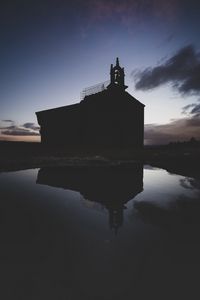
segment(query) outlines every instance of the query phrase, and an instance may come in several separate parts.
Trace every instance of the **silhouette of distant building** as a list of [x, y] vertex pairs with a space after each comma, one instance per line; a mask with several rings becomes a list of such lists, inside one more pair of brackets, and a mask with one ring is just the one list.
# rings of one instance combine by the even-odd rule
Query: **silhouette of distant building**
[[115, 66], [111, 65], [110, 74], [110, 84], [106, 87], [102, 84], [89, 89], [84, 90], [83, 94], [83, 98], [80, 103], [38, 112], [36, 112], [38, 122], [40, 126], [41, 140], [42, 144], [55, 145], [71, 145], [98, 146], [134, 146], [139, 148], [143, 146], [144, 128], [144, 105], [132, 96], [126, 91], [127, 87], [124, 82], [124, 68], [120, 67], [118, 57]]

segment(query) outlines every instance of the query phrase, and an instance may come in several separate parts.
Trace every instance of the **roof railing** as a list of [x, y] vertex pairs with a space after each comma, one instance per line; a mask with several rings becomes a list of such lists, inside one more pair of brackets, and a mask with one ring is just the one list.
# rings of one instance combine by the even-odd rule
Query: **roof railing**
[[84, 89], [83, 90], [80, 94], [80, 97], [82, 101], [86, 96], [87, 96], [98, 93], [104, 91], [110, 82], [108, 79], [107, 81], [100, 83], [97, 84], [86, 88]]

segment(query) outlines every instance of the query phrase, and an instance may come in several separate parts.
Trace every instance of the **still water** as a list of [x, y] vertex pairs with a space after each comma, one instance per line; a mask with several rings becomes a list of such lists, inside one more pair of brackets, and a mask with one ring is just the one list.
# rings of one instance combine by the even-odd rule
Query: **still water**
[[0, 299], [35, 299], [96, 300], [163, 299], [200, 299], [200, 180], [169, 173], [165, 170], [152, 168], [148, 166], [136, 165], [135, 168], [113, 169], [84, 169], [46, 168], [5, 173], [0, 173]]

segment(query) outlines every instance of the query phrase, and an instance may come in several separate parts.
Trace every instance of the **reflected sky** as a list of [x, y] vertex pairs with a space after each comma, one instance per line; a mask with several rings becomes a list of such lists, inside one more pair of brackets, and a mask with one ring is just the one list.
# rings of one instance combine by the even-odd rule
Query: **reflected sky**
[[[160, 206], [164, 207], [168, 207], [179, 197], [183, 195], [188, 197], [195, 198], [199, 195], [199, 191], [198, 187], [192, 186], [189, 178], [174, 174], [169, 174], [166, 170], [154, 168], [150, 169], [146, 169], [144, 172], [144, 190], [142, 194], [137, 196], [137, 201], [147, 201], [152, 202]], [[196, 179], [191, 179], [195, 182], [199, 182]], [[182, 183], [185, 182], [185, 184]]]
[[[181, 297], [188, 296], [192, 299], [199, 294], [198, 279], [195, 275], [200, 266], [199, 252], [200, 248], [199, 229], [200, 225], [197, 221], [200, 213], [199, 197], [200, 193], [200, 183], [197, 179], [171, 174], [164, 170], [138, 166], [135, 170], [123, 170], [123, 176], [126, 180], [125, 184], [119, 184], [121, 172], [107, 170], [107, 176], [104, 181], [105, 174], [103, 170], [95, 174], [91, 169], [87, 174], [77, 171], [77, 181], [73, 173], [62, 169], [53, 170], [56, 178], [46, 169], [20, 171], [0, 174], [0, 261], [1, 265], [0, 274], [3, 282], [0, 294], [3, 299], [120, 299], [146, 299], [151, 296], [155, 299], [170, 299], [171, 292], [177, 300]], [[124, 219], [117, 219], [120, 223], [117, 232], [111, 225], [110, 220], [112, 211], [121, 209]], [[101, 197], [95, 201], [95, 190], [101, 192]], [[109, 201], [106, 195], [117, 196]], [[108, 182], [113, 189], [108, 189]], [[59, 174], [65, 174], [64, 179]], [[131, 188], [127, 193], [126, 188]]]

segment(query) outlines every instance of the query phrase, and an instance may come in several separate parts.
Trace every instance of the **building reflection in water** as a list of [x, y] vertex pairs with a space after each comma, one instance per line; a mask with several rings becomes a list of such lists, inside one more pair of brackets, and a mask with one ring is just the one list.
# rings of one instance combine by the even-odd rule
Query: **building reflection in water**
[[62, 188], [79, 192], [83, 197], [84, 199], [102, 204], [109, 212], [109, 220], [110, 228], [114, 230], [117, 234], [118, 229], [123, 223], [123, 211], [126, 207], [125, 204], [132, 199], [139, 193], [143, 191], [143, 165], [138, 163], [131, 166], [109, 167], [84, 167], [80, 168], [68, 167], [46, 167], [42, 168], [38, 171], [37, 184], [42, 184]]

